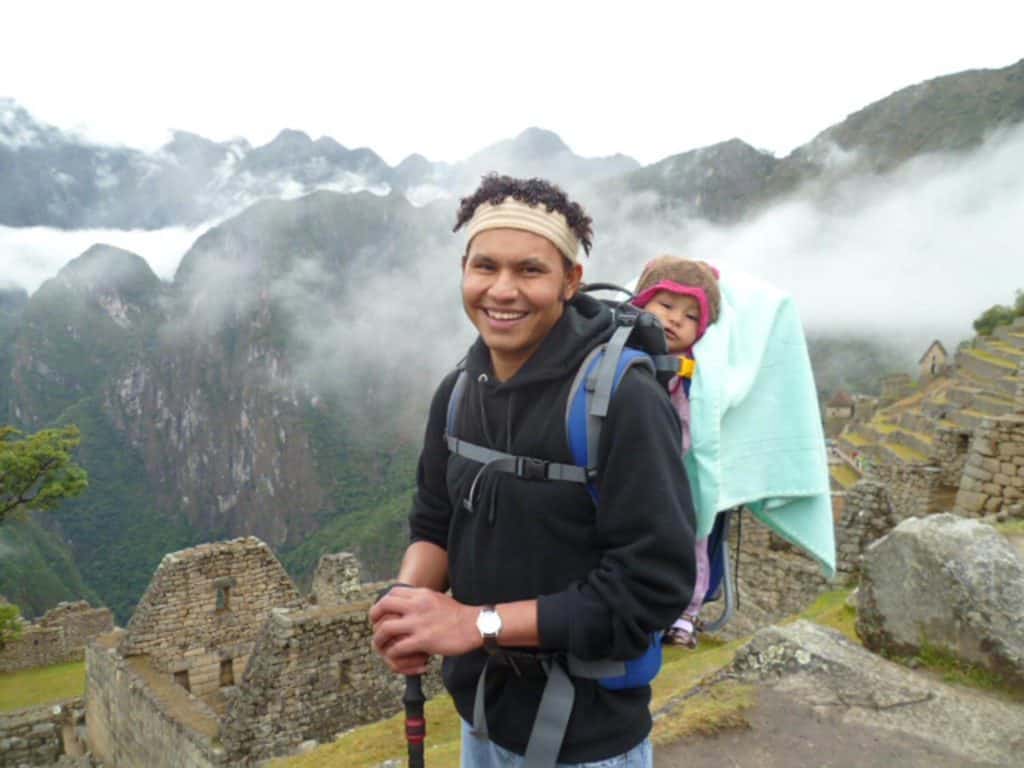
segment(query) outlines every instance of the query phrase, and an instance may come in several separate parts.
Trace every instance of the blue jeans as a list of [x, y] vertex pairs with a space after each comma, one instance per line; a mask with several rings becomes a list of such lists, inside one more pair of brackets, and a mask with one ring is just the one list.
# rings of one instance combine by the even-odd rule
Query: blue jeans
[[[520, 768], [523, 764], [523, 757], [504, 749], [488, 740], [477, 737], [469, 724], [463, 721], [461, 739], [461, 768]], [[625, 753], [599, 761], [573, 764], [558, 763], [556, 768], [653, 768], [653, 750], [649, 737]]]

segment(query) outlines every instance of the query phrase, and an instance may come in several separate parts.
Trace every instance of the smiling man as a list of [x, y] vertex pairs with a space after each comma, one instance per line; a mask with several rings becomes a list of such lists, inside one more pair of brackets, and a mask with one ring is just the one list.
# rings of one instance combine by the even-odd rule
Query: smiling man
[[583, 274], [578, 251], [590, 252], [591, 222], [580, 206], [549, 182], [488, 175], [474, 194], [461, 201], [455, 229], [467, 228], [468, 242], [462, 261], [462, 300], [467, 315], [480, 334], [460, 368], [444, 378], [432, 400], [410, 519], [411, 539], [394, 588], [371, 608], [375, 648], [396, 673], [420, 674], [431, 654], [444, 655], [444, 680], [464, 721], [462, 759], [463, 767], [583, 765], [652, 766], [648, 682], [614, 688], [605, 677], [610, 662], [640, 658], [650, 650], [652, 633], [669, 626], [689, 600], [695, 575], [693, 509], [679, 450], [680, 424], [666, 393], [646, 369], [629, 368], [612, 398], [598, 448], [598, 494], [592, 497], [583, 481], [575, 478], [564, 424], [568, 393], [584, 358], [612, 335], [616, 323], [608, 307], [578, 292]]

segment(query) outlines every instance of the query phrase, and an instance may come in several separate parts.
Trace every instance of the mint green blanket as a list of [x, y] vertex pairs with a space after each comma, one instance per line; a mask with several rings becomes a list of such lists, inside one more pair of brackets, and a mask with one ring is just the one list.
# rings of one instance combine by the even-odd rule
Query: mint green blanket
[[693, 350], [698, 366], [690, 389], [692, 447], [685, 461], [697, 509], [699, 538], [709, 534], [716, 513], [742, 504], [780, 536], [814, 556], [829, 579], [835, 574], [835, 544], [827, 459], [816, 390], [801, 322], [791, 297], [754, 278], [725, 269], [720, 280], [722, 303], [719, 320], [710, 326]]

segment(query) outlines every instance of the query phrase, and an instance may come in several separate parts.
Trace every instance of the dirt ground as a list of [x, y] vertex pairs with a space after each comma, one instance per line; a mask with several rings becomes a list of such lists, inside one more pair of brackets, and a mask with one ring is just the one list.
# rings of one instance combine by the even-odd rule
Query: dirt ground
[[[725, 732], [713, 737], [692, 739], [655, 749], [655, 768], [863, 768], [896, 766], [902, 768], [988, 768], [994, 764], [967, 761], [961, 756], [943, 752], [927, 741], [861, 725], [842, 722], [838, 713], [823, 713], [806, 704], [769, 689], [761, 689], [756, 706], [747, 713], [750, 729]], [[1024, 766], [1022, 754], [1020, 766]]]

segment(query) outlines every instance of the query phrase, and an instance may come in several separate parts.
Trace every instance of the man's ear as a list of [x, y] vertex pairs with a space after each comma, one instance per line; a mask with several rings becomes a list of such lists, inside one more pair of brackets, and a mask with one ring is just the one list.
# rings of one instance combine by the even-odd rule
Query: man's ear
[[583, 271], [583, 265], [576, 263], [571, 265], [567, 265], [566, 272], [566, 282], [563, 297], [565, 301], [569, 301], [575, 296], [579, 289], [582, 281]]

